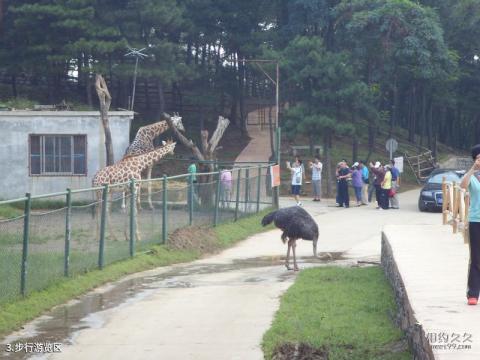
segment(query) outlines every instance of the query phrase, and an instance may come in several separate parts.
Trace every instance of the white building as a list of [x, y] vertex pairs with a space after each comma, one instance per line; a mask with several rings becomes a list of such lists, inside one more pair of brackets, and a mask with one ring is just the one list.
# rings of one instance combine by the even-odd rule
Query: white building
[[[76, 189], [91, 187], [91, 180], [96, 171], [105, 166], [106, 162], [106, 155], [103, 129], [100, 118], [99, 112], [91, 111], [0, 111], [0, 174], [0, 199], [10, 199], [24, 196], [26, 192], [36, 195], [63, 191], [67, 188]], [[130, 125], [133, 118], [133, 112], [127, 111], [111, 111], [109, 115], [115, 161], [120, 160], [129, 144]]]

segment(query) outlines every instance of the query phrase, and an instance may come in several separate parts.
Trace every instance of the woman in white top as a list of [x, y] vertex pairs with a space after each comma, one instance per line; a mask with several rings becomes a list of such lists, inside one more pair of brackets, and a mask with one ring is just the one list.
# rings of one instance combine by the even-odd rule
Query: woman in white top
[[291, 189], [292, 194], [293, 194], [298, 206], [302, 205], [299, 198], [302, 183], [303, 175], [303, 168], [302, 161], [297, 158], [294, 163], [292, 168], [289, 161], [288, 163], [287, 161], [287, 167], [291, 172], [292, 176]]

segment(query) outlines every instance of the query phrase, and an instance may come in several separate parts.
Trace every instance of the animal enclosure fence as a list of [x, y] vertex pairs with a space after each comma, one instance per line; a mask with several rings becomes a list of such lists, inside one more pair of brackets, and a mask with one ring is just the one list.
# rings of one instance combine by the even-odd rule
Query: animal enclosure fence
[[[221, 171], [196, 174], [197, 182], [192, 174], [187, 174], [140, 181], [138, 185], [133, 180], [126, 183], [87, 189], [69, 190], [58, 193], [36, 196], [28, 194], [24, 197], [0, 202], [0, 303], [24, 296], [34, 290], [40, 290], [63, 278], [77, 275], [95, 269], [100, 269], [113, 262], [131, 257], [137, 252], [146, 250], [155, 244], [166, 244], [171, 234], [177, 229], [193, 225], [214, 226], [239, 219], [272, 206], [274, 201], [270, 187], [269, 165], [262, 165], [231, 168], [232, 181], [221, 181]], [[137, 194], [140, 206], [136, 206]], [[140, 193], [136, 190], [139, 184]]]
[[464, 239], [464, 243], [469, 243], [468, 217], [470, 199], [468, 191], [460, 187], [460, 185], [455, 182], [448, 182], [443, 178], [442, 185], [442, 219], [444, 225], [451, 224], [453, 229], [453, 233], [461, 232]]

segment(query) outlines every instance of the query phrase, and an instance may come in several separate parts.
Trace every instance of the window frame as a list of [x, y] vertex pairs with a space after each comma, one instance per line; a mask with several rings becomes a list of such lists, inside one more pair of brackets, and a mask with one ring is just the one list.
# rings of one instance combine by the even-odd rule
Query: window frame
[[[70, 133], [66, 134], [56, 133], [52, 134], [44, 133], [30, 133], [28, 137], [28, 171], [30, 177], [88, 177], [88, 135], [83, 133], [72, 134]], [[70, 159], [72, 172], [45, 172], [45, 137], [53, 136], [55, 145], [58, 137], [70, 137], [71, 146]], [[80, 136], [84, 138], [85, 149], [84, 154], [84, 173], [80, 174], [74, 174], [75, 168], [74, 137], [76, 136]], [[31, 161], [32, 153], [32, 137], [39, 137], [40, 141], [39, 147], [40, 149], [40, 174], [32, 174], [32, 165]]]

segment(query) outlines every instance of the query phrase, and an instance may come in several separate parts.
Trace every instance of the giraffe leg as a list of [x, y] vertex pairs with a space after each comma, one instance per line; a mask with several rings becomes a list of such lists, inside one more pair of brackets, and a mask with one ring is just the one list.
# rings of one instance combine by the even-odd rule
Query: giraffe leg
[[121, 204], [122, 211], [125, 211], [126, 207], [126, 193], [124, 190], [122, 193], [122, 206]]
[[[110, 237], [113, 241], [117, 241], [118, 240], [115, 233], [113, 224], [111, 218], [111, 207], [109, 206], [109, 202], [107, 198], [107, 202], [106, 204], [107, 208], [106, 212], [107, 216], [106, 221], [106, 228], [109, 230], [107, 230], [110, 235]], [[110, 203], [113, 203], [113, 194], [114, 193], [110, 192]]]
[[138, 210], [142, 210], [141, 203], [141, 183], [139, 183], [137, 188], [136, 195], [137, 208]]
[[96, 191], [95, 203], [93, 211], [93, 215], [96, 223], [96, 233], [97, 239], [99, 242], [100, 238], [100, 220], [101, 206], [100, 208], [101, 193], [100, 191]]
[[287, 256], [286, 254], [285, 266], [287, 269], [288, 270], [292, 270], [289, 265], [289, 257], [290, 255], [291, 243], [289, 239], [288, 243]]
[[155, 209], [154, 208], [152, 201], [152, 197], [151, 192], [152, 192], [151, 185], [151, 177], [153, 166], [151, 166], [147, 168], [147, 180], [149, 180], [147, 183], [148, 201], [149, 209], [151, 210]]
[[138, 212], [136, 206], [135, 206], [133, 210], [135, 213], [134, 220], [135, 218], [135, 228], [136, 230], [135, 235], [136, 241], [141, 241], [140, 233], [138, 223]]

